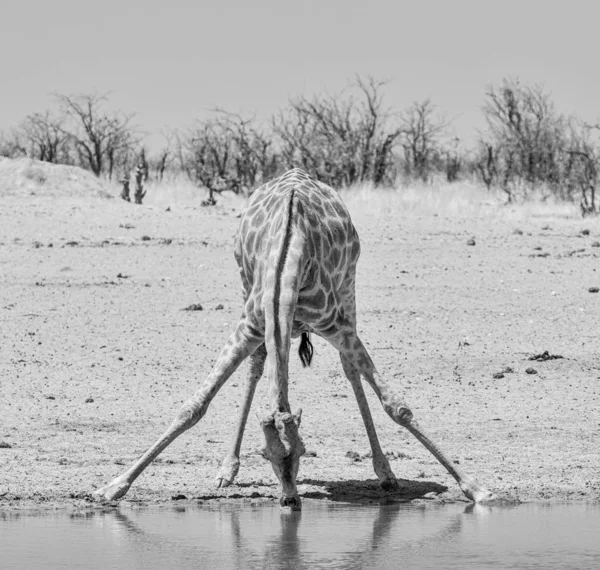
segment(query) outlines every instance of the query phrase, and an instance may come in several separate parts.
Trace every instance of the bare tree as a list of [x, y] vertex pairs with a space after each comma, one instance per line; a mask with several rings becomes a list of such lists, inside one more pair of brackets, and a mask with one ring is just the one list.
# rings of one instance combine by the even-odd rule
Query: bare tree
[[104, 172], [111, 179], [116, 166], [125, 160], [125, 156], [137, 145], [137, 135], [130, 123], [133, 116], [126, 116], [121, 113], [108, 111], [104, 108], [108, 96], [95, 94], [89, 95], [70, 96], [58, 94], [56, 96], [69, 123], [64, 130], [71, 138], [78, 156], [81, 166], [89, 169], [98, 176]]
[[254, 126], [254, 120], [244, 118], [239, 115], [217, 109], [214, 116], [205, 121], [197, 123], [196, 127], [184, 135], [177, 134], [177, 154], [182, 168], [192, 180], [209, 190], [207, 205], [215, 203], [214, 194], [228, 189], [236, 193], [245, 193], [266, 179], [271, 178], [277, 168], [277, 156], [272, 150], [270, 139]]
[[571, 141], [568, 151], [568, 161], [565, 170], [566, 186], [569, 199], [575, 199], [578, 193], [582, 216], [600, 214], [600, 198], [598, 191], [600, 164], [600, 142], [598, 138], [600, 131], [600, 125], [591, 125], [579, 122], [571, 125]]
[[402, 114], [401, 123], [402, 141], [404, 152], [404, 171], [406, 175], [419, 179], [425, 182], [429, 179], [434, 169], [434, 159], [441, 153], [441, 138], [444, 134], [448, 126], [448, 122], [436, 115], [436, 109], [430, 99], [414, 103]]
[[165, 130], [161, 133], [164, 139], [164, 143], [160, 150], [149, 159], [149, 170], [153, 172], [153, 179], [159, 182], [163, 180], [165, 173], [173, 164], [176, 158], [177, 136], [177, 132], [173, 130]]
[[35, 113], [27, 116], [22, 122], [18, 128], [20, 139], [27, 149], [28, 157], [47, 162], [67, 164], [72, 160], [70, 141], [64, 130], [64, 116], [55, 116], [49, 110], [43, 113]]
[[522, 85], [518, 79], [505, 79], [501, 86], [490, 86], [487, 91], [483, 111], [488, 127], [487, 132], [482, 136], [487, 140], [481, 144], [488, 149], [486, 164], [490, 164], [490, 152], [492, 152], [497, 181], [511, 200], [514, 188], [520, 184], [527, 188], [534, 188], [544, 183], [553, 191], [559, 191], [563, 176], [563, 169], [567, 142], [568, 119], [556, 112], [549, 95], [539, 86]]
[[207, 204], [211, 205], [215, 203], [214, 193], [224, 189], [224, 181], [227, 177], [228, 171], [232, 168], [233, 142], [231, 133], [216, 119], [210, 119], [197, 125], [188, 135], [184, 141], [185, 155], [184, 161], [186, 170], [191, 179], [209, 190], [209, 198]]
[[279, 146], [283, 161], [286, 167], [300, 166], [324, 182], [337, 186], [346, 186], [356, 182], [372, 181], [376, 184], [389, 183], [393, 180], [393, 149], [401, 132], [399, 128], [388, 128], [386, 124], [392, 114], [383, 104], [382, 89], [387, 82], [359, 78], [344, 92], [331, 96], [317, 96], [311, 99], [300, 97], [290, 101], [288, 110], [280, 113], [273, 120], [273, 129], [280, 142]]
[[24, 157], [27, 156], [27, 150], [22, 139], [22, 134], [14, 130], [9, 134], [0, 132], [0, 156], [10, 158]]
[[490, 143], [480, 139], [475, 162], [476, 168], [481, 178], [488, 189], [488, 191], [495, 182], [497, 178], [497, 163], [494, 146]]
[[227, 186], [236, 193], [245, 192], [273, 176], [278, 168], [278, 158], [273, 149], [271, 138], [265, 135], [255, 125], [255, 119], [246, 119], [238, 114], [227, 112], [223, 110], [217, 110], [220, 116], [220, 122], [225, 130], [230, 134], [233, 145], [233, 169], [227, 181]]
[[463, 167], [463, 156], [460, 145], [460, 138], [454, 137], [450, 145], [445, 151], [445, 162], [446, 180], [450, 183], [457, 181]]

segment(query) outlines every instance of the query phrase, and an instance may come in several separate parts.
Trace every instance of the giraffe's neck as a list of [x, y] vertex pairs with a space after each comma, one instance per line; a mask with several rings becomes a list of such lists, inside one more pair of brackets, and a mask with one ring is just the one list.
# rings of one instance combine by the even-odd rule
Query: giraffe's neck
[[288, 366], [294, 315], [302, 276], [302, 265], [305, 237], [297, 223], [297, 205], [294, 190], [289, 193], [287, 202], [282, 210], [282, 222], [277, 227], [268, 257], [267, 280], [267, 287], [264, 293], [265, 321], [265, 345], [267, 349], [267, 374], [269, 382], [270, 401], [273, 411], [290, 412], [288, 397]]

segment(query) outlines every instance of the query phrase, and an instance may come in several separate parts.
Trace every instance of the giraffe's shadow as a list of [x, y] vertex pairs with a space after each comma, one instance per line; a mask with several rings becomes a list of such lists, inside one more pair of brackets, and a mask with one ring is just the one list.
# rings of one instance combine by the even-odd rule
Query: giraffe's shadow
[[300, 493], [301, 497], [313, 499], [324, 499], [335, 501], [357, 503], [384, 503], [407, 502], [417, 499], [432, 499], [434, 495], [438, 495], [448, 490], [446, 486], [430, 481], [418, 481], [403, 479], [397, 479], [400, 487], [396, 490], [383, 490], [377, 479], [367, 480], [357, 480], [327, 481], [307, 478], [298, 481], [298, 485], [308, 485], [312, 488]]

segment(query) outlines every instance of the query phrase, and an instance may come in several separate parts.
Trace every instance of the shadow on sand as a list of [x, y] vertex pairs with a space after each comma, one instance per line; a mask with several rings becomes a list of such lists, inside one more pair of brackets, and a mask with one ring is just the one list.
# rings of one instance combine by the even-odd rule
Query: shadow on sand
[[397, 491], [386, 491], [381, 489], [378, 480], [359, 480], [327, 481], [311, 479], [298, 480], [298, 485], [309, 485], [323, 488], [318, 491], [307, 491], [301, 494], [301, 498], [320, 499], [325, 499], [338, 502], [358, 503], [360, 504], [376, 502], [383, 503], [406, 502], [418, 499], [431, 499], [433, 495], [438, 495], [448, 490], [446, 486], [431, 481], [417, 481], [402, 479], [397, 479], [400, 487]]

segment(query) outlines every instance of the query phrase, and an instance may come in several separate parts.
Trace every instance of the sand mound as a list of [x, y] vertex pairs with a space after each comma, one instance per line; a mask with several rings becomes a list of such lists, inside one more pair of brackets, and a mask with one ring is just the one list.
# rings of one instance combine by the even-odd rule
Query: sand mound
[[42, 197], [51, 197], [98, 198], [109, 199], [113, 198], [103, 183], [91, 173], [75, 166], [58, 165], [27, 158], [12, 159], [0, 157], [0, 197], [7, 196], [24, 196], [36, 195]]

